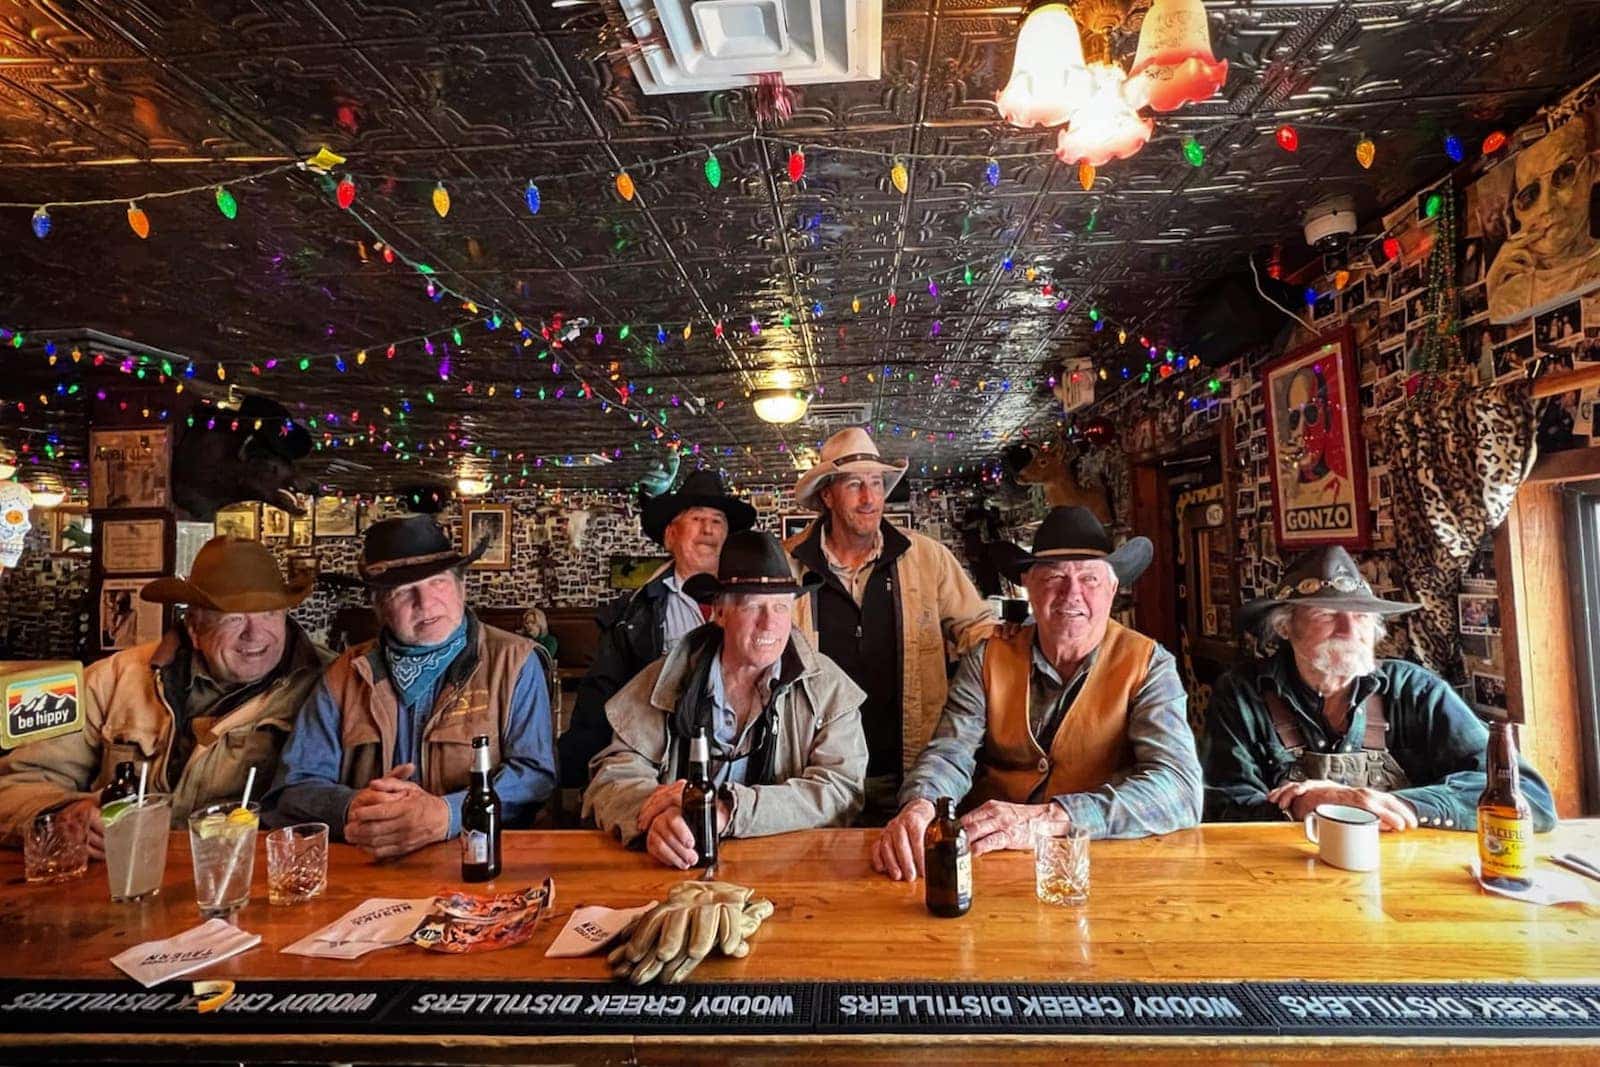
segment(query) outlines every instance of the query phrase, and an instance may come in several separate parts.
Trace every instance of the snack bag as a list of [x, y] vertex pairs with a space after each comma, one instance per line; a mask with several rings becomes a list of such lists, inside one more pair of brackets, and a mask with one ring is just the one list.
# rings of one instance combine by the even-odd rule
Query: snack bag
[[460, 954], [513, 947], [528, 940], [532, 935], [542, 912], [553, 904], [554, 894], [553, 880], [547, 878], [540, 887], [486, 897], [457, 892], [436, 897], [430, 914], [411, 936], [412, 943], [432, 951]]

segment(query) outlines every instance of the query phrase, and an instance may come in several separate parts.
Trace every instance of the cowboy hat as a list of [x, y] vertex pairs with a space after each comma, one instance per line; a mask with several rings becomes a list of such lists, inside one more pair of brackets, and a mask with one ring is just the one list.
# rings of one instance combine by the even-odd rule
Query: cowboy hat
[[1109, 564], [1117, 578], [1119, 586], [1125, 588], [1138, 579], [1153, 558], [1153, 545], [1147, 537], [1134, 537], [1114, 549], [1109, 535], [1096, 516], [1087, 507], [1055, 507], [1048, 513], [1036, 532], [1031, 553], [1008, 541], [990, 545], [991, 561], [1012, 582], [1021, 584], [1023, 572], [1035, 564], [1077, 560], [1101, 559]]
[[781, 543], [770, 534], [753, 530], [731, 533], [723, 544], [716, 576], [704, 573], [693, 575], [683, 585], [683, 591], [697, 601], [708, 602], [720, 594], [740, 593], [762, 595], [786, 593], [797, 595], [810, 591], [822, 583], [821, 576], [808, 571], [803, 578], [797, 579]]
[[820, 493], [832, 477], [840, 475], [882, 473], [886, 497], [902, 478], [909, 464], [908, 458], [895, 463], [883, 460], [874, 441], [864, 429], [852, 427], [838, 431], [823, 444], [818, 463], [800, 477], [796, 485], [795, 498], [797, 506], [817, 511], [824, 510], [820, 498]]
[[140, 589], [140, 600], [163, 604], [182, 604], [227, 613], [252, 613], [284, 610], [294, 607], [307, 597], [315, 584], [315, 575], [305, 574], [285, 583], [276, 561], [270, 551], [259, 542], [220, 535], [206, 542], [196, 554], [188, 578], [162, 577], [148, 583]]
[[1301, 605], [1331, 611], [1393, 615], [1403, 614], [1421, 608], [1420, 604], [1382, 599], [1376, 596], [1347, 551], [1339, 546], [1328, 546], [1308, 552], [1294, 560], [1281, 579], [1275, 594], [1248, 602], [1240, 610], [1240, 624], [1247, 628], [1256, 624], [1272, 608], [1288, 605]]
[[362, 557], [357, 566], [358, 573], [369, 587], [392, 588], [416, 582], [449, 569], [472, 564], [488, 550], [489, 538], [483, 537], [471, 552], [463, 554], [457, 550], [443, 528], [429, 515], [413, 514], [378, 521], [366, 531]]
[[756, 512], [752, 506], [729, 495], [720, 475], [713, 471], [701, 469], [690, 472], [676, 492], [663, 494], [646, 501], [641, 510], [641, 526], [647, 537], [658, 543], [664, 543], [665, 530], [676, 516], [689, 508], [704, 507], [719, 510], [726, 516], [730, 533], [749, 529], [755, 524]]

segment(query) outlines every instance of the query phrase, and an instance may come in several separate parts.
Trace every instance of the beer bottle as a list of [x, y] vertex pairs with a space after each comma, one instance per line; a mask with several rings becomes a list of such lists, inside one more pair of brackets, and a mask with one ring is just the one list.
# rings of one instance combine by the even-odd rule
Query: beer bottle
[[102, 809], [116, 800], [133, 797], [137, 794], [137, 778], [134, 761], [121, 761], [116, 765], [113, 780], [100, 792], [99, 804]]
[[940, 797], [937, 802], [935, 819], [927, 826], [924, 837], [924, 858], [926, 873], [925, 899], [928, 910], [936, 916], [954, 918], [966, 914], [971, 904], [971, 856], [965, 831], [955, 814], [955, 800], [949, 797]]
[[473, 738], [473, 762], [469, 784], [463, 804], [461, 821], [462, 877], [464, 882], [486, 882], [497, 876], [501, 870], [501, 806], [490, 779], [490, 754], [488, 736], [480, 735]]
[[1532, 887], [1532, 826], [1531, 809], [1521, 790], [1518, 754], [1512, 725], [1506, 721], [1491, 722], [1487, 754], [1487, 784], [1477, 803], [1477, 826], [1481, 878], [1486, 885], [1513, 890], [1524, 890]]
[[716, 794], [709, 777], [709, 743], [705, 728], [700, 727], [691, 741], [689, 761], [689, 772], [683, 789], [681, 801], [683, 816], [692, 834], [699, 864], [706, 867], [716, 862], [718, 847], [718, 820]]

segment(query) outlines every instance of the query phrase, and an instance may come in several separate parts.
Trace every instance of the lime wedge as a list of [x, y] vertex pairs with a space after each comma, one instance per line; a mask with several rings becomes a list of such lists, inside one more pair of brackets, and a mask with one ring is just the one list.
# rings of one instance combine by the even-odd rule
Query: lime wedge
[[123, 814], [137, 803], [136, 797], [126, 797], [112, 801], [101, 808], [102, 824], [109, 827]]

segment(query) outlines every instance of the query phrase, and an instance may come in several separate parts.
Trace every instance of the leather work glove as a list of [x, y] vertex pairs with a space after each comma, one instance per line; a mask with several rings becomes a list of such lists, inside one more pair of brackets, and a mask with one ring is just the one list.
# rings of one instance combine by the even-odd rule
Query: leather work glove
[[753, 897], [752, 889], [723, 882], [687, 881], [676, 886], [667, 894], [667, 900], [638, 919], [628, 940], [610, 953], [608, 960], [616, 976], [637, 985], [658, 978], [668, 984], [682, 982], [716, 948], [726, 956], [741, 958], [749, 954], [748, 939], [774, 911], [771, 901]]

